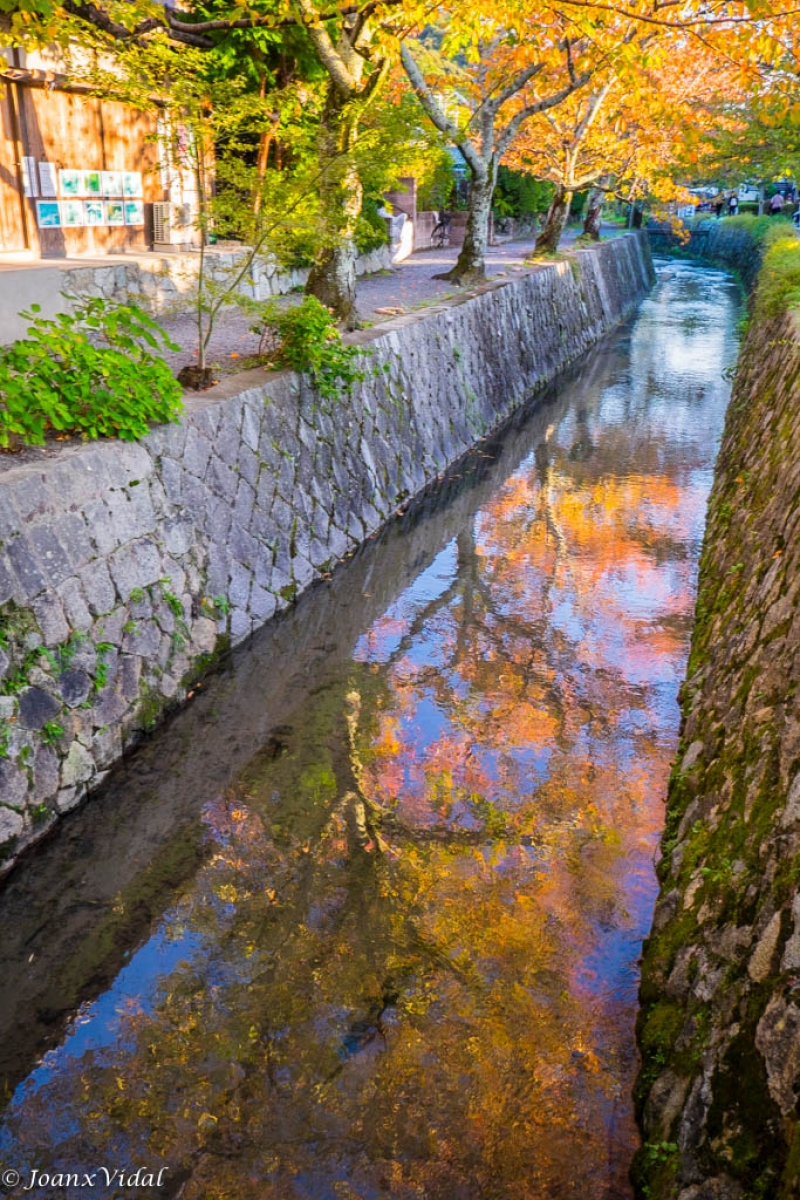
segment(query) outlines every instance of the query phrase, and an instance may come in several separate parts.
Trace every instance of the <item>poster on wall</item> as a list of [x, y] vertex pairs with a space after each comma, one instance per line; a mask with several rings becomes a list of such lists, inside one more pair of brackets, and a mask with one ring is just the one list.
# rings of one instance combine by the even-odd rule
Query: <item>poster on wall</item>
[[127, 197], [143, 197], [143, 191], [142, 176], [140, 172], [131, 172], [127, 171], [123, 173], [123, 194]]
[[102, 195], [102, 173], [99, 171], [82, 171], [82, 189], [81, 194], [87, 196], [98, 197]]
[[101, 200], [88, 200], [84, 202], [85, 216], [85, 224], [88, 226], [101, 226], [105, 224], [105, 216], [104, 205]]
[[39, 227], [44, 228], [55, 228], [61, 226], [61, 214], [59, 204], [56, 202], [37, 200], [37, 222]]
[[27, 197], [35, 197], [39, 194], [37, 185], [36, 162], [33, 157], [23, 156], [21, 160], [23, 187], [23, 194]]
[[84, 205], [82, 200], [65, 200], [61, 202], [61, 224], [66, 227], [82, 227], [84, 224]]
[[123, 183], [123, 172], [119, 171], [102, 171], [102, 195], [109, 197], [119, 197], [124, 194]]
[[125, 222], [124, 202], [120, 200], [110, 200], [105, 203], [106, 219], [107, 226], [123, 226]]
[[125, 224], [128, 226], [140, 226], [144, 224], [144, 207], [142, 201], [138, 200], [130, 200], [125, 202], [124, 206], [125, 214]]
[[79, 171], [68, 169], [60, 169], [58, 173], [59, 181], [59, 189], [61, 197], [76, 197], [82, 195], [82, 190], [83, 182], [82, 177], [83, 173]]
[[55, 197], [58, 195], [57, 186], [57, 180], [55, 167], [50, 162], [39, 162], [39, 172], [40, 190], [42, 197]]

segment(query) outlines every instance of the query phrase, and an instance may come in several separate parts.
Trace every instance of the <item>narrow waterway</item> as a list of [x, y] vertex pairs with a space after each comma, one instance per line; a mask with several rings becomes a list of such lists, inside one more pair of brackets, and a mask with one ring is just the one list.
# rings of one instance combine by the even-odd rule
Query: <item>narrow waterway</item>
[[705, 508], [736, 349], [737, 289], [724, 273], [670, 263], [636, 319], [496, 438], [481, 445], [440, 487], [252, 643], [11, 878], [0, 895], [0, 1158], [9, 1195], [110, 1198], [143, 1194], [216, 1200], [623, 1200], [636, 1137], [631, 1108], [638, 957], [656, 893], [653, 866], [678, 724], [676, 695], [686, 661]]

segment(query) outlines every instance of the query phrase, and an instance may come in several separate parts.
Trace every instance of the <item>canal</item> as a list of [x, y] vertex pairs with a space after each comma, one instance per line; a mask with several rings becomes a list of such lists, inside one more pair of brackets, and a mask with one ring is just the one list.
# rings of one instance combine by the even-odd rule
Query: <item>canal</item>
[[685, 668], [705, 510], [736, 351], [738, 291], [728, 275], [685, 264], [661, 264], [659, 282], [635, 318], [494, 438], [481, 443], [441, 484], [235, 656], [7, 881], [0, 895], [0, 1156], [8, 1195], [110, 1198], [143, 1194], [202, 1200], [624, 1200], [636, 1137], [630, 1095], [637, 1064], [633, 1035], [640, 949], [656, 893], [654, 869], [669, 767], [678, 739], [677, 691]]

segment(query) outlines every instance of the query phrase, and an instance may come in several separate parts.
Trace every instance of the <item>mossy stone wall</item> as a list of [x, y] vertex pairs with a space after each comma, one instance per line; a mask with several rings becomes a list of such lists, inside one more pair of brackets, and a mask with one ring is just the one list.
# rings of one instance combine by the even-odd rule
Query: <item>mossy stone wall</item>
[[[686, 680], [682, 690], [682, 739], [669, 790], [667, 820], [659, 869], [661, 890], [644, 953], [638, 1035], [643, 1062], [635, 1100], [645, 1143], [634, 1164], [636, 1196], [653, 1200], [783, 1200], [800, 1195], [800, 1126], [796, 1101], [800, 1086], [800, 711], [796, 700], [800, 669], [800, 321], [790, 313], [778, 320], [751, 323], [743, 344], [712, 493], [700, 572], [696, 622]], [[737, 240], [729, 249], [739, 270], [752, 256]]]

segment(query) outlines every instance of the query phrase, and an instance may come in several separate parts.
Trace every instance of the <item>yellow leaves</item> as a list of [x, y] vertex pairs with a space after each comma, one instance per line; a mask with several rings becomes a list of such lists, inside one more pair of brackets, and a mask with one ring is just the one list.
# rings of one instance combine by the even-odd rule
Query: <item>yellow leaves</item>
[[239, 899], [239, 894], [236, 888], [231, 884], [217, 884], [214, 889], [216, 895], [222, 900], [227, 903], [234, 903]]
[[401, 749], [401, 744], [398, 734], [400, 727], [400, 718], [393, 716], [388, 716], [383, 719], [379, 736], [372, 748], [374, 755], [379, 756], [393, 756], [399, 754]]

